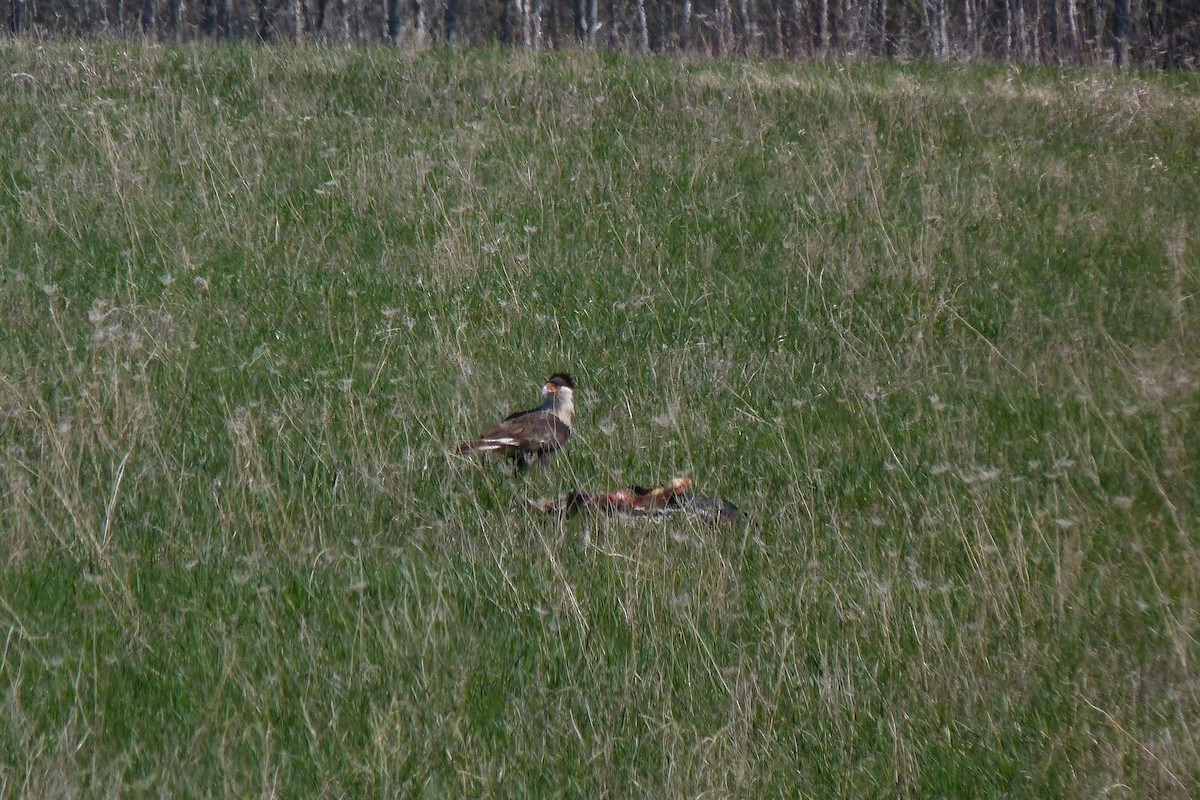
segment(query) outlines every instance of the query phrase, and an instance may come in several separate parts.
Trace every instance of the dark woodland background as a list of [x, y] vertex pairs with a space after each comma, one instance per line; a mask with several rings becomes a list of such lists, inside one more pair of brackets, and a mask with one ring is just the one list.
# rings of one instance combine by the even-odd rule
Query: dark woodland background
[[987, 61], [1063, 65], [1103, 65], [1195, 69], [1200, 60], [1200, 0], [5, 0], [9, 33], [59, 38], [143, 36], [172, 43], [197, 40], [321, 43], [351, 45], [386, 42], [397, 45], [501, 43], [536, 49], [576, 46], [647, 52], [794, 58], [845, 58], [946, 61]]

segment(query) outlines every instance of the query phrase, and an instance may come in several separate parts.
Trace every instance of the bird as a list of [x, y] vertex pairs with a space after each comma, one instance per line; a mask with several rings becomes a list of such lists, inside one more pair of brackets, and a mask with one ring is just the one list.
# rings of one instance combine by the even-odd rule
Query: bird
[[519, 472], [524, 469], [535, 459], [541, 464], [547, 464], [554, 452], [563, 446], [571, 436], [574, 409], [573, 396], [575, 385], [569, 374], [558, 371], [549, 377], [542, 388], [543, 402], [536, 408], [511, 414], [498, 424], [484, 432], [479, 438], [457, 444], [455, 454], [464, 455], [487, 452], [498, 452], [511, 459]]

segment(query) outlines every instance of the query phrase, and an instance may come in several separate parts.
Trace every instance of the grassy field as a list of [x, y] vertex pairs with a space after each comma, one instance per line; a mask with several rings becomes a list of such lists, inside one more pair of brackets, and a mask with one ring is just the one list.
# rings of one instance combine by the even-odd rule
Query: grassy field
[[[588, 54], [221, 49], [4, 43], [0, 53], [0, 796], [1007, 797], [1185, 798], [1200, 784], [1200, 77], [1089, 72], [643, 60]], [[450, 456], [452, 443], [535, 399], [543, 378], [563, 368], [577, 375], [578, 434], [550, 468], [518, 476]], [[684, 475], [747, 512], [737, 524], [540, 518], [525, 502], [572, 488], [612, 488]]]

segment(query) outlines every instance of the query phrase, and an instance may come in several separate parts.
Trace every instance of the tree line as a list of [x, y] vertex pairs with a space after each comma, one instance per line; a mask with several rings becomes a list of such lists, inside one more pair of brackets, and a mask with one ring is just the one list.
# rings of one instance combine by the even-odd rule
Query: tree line
[[1193, 69], [1200, 65], [1200, 0], [7, 0], [9, 33], [55, 37], [145, 37], [174, 43], [194, 40], [325, 43], [349, 46], [376, 43], [401, 45], [501, 43], [538, 50], [572, 46], [633, 51], [724, 56], [959, 61], [999, 61], [1031, 64], [1140, 66]]

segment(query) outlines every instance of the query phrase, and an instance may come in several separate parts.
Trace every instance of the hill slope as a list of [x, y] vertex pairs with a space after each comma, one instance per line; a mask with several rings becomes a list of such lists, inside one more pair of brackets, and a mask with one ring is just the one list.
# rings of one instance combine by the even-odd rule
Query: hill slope
[[[5, 543], [0, 582], [0, 786], [13, 795], [179, 794], [612, 796], [1186, 796], [1197, 784], [1198, 477], [1200, 80], [1175, 76], [670, 61], [489, 51], [271, 50], [6, 44], [0, 115], [13, 133], [0, 148], [0, 539]], [[578, 383], [576, 436], [551, 468], [516, 477], [448, 455], [453, 442], [535, 399], [541, 380], [565, 368]], [[525, 502], [570, 489], [652, 484], [681, 473], [747, 512], [739, 524], [542, 519]]]

